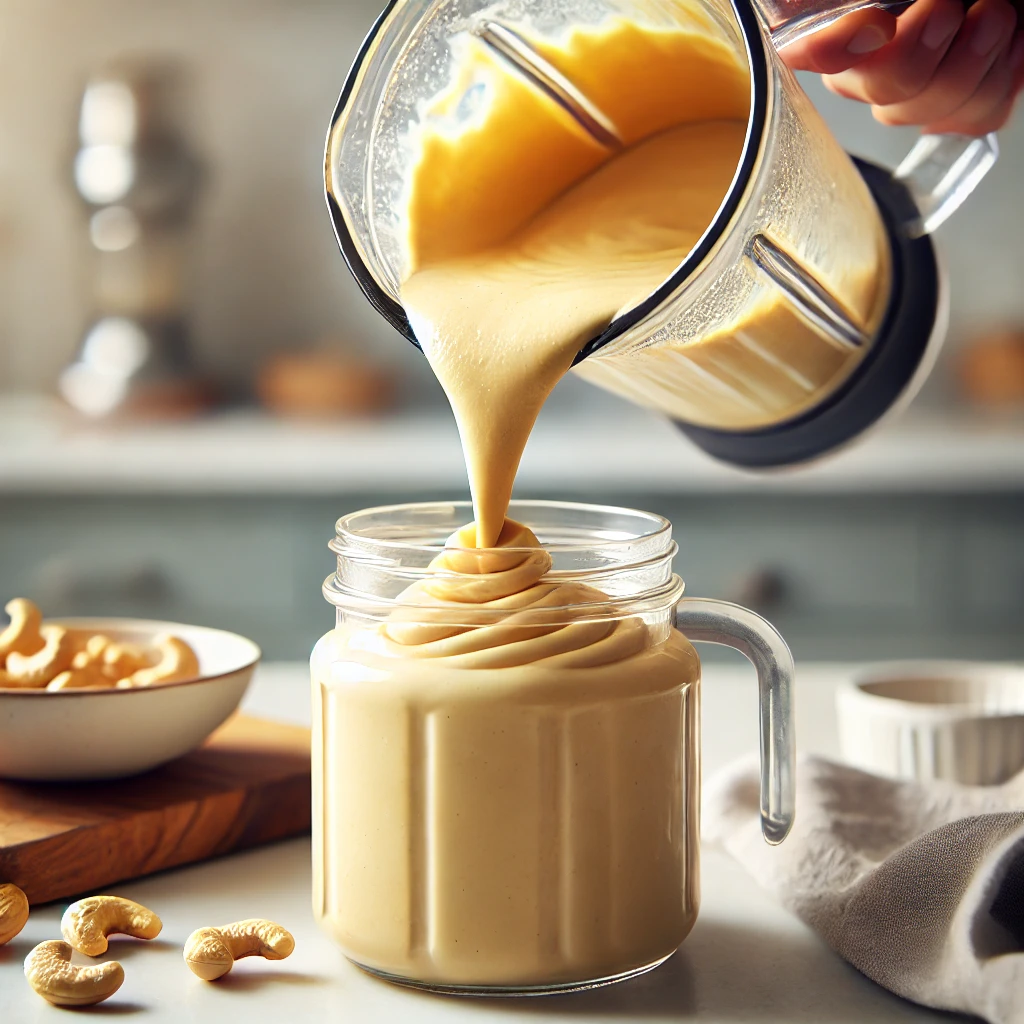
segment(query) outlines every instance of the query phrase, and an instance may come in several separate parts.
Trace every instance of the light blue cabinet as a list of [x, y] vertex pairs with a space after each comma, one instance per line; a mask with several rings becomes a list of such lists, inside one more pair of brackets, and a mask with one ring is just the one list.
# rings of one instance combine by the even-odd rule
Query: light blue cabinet
[[[1024, 658], [1024, 496], [649, 496], [599, 493], [573, 495], [574, 499], [637, 505], [671, 518], [681, 548], [677, 564], [691, 594], [745, 602], [772, 618], [789, 639], [798, 658], [877, 658], [903, 656]], [[319, 588], [333, 566], [326, 546], [338, 515], [390, 500], [368, 492], [327, 497], [207, 496], [0, 496], [0, 597], [30, 596], [49, 614], [133, 615], [199, 623], [235, 629], [258, 641], [269, 658], [303, 658], [333, 620]]]

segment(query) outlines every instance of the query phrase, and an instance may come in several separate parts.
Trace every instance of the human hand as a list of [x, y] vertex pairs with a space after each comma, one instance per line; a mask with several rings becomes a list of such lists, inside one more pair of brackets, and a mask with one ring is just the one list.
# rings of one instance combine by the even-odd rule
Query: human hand
[[1015, 99], [1024, 87], [1024, 22], [1010, 0], [979, 0], [966, 10], [962, 0], [917, 0], [899, 16], [875, 8], [850, 13], [829, 27], [797, 41], [780, 51], [784, 61], [793, 69], [820, 72], [827, 87], [839, 95], [871, 104], [875, 119], [886, 125], [921, 125], [928, 133], [961, 133], [978, 137], [1002, 127], [1011, 116]]

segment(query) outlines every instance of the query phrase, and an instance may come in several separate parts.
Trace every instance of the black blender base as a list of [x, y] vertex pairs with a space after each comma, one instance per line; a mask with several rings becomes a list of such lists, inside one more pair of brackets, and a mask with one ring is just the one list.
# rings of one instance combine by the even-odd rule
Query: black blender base
[[693, 443], [719, 461], [750, 469], [771, 469], [811, 461], [845, 445], [874, 425], [890, 410], [911, 383], [926, 354], [939, 310], [939, 272], [934, 245], [929, 237], [910, 239], [902, 227], [918, 215], [909, 191], [886, 170], [855, 157], [855, 163], [870, 188], [888, 228], [893, 258], [893, 304], [870, 352], [848, 381], [822, 404], [792, 420], [770, 428], [747, 432], [729, 432], [705, 429], [682, 423], [676, 424]]

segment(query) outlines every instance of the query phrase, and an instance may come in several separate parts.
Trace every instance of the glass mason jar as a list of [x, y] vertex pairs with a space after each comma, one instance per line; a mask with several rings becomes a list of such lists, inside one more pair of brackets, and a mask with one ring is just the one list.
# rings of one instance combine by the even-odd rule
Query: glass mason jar
[[[771, 844], [785, 839], [793, 819], [792, 655], [777, 632], [755, 614], [730, 604], [683, 598], [684, 584], [671, 568], [677, 550], [668, 521], [644, 512], [551, 502], [514, 502], [509, 515], [533, 529], [544, 545], [542, 585], [592, 595], [588, 602], [499, 609], [454, 601], [427, 606], [408, 597], [408, 586], [429, 580], [473, 587], [482, 577], [431, 567], [451, 534], [473, 517], [468, 503], [411, 505], [362, 511], [340, 520], [332, 546], [339, 564], [323, 591], [337, 610], [337, 627], [320, 640], [312, 656], [314, 913], [352, 961], [390, 980], [437, 990], [502, 993], [569, 990], [622, 980], [655, 967], [673, 954], [695, 923], [699, 905], [700, 664], [690, 639], [729, 645], [741, 650], [757, 667], [761, 692], [763, 832]], [[578, 658], [612, 633], [644, 637], [625, 659]], [[423, 647], [403, 647], [388, 640], [395, 630], [423, 630]], [[537, 559], [537, 549], [501, 549], [503, 559]], [[456, 551], [458, 558], [479, 559], [479, 550]]]

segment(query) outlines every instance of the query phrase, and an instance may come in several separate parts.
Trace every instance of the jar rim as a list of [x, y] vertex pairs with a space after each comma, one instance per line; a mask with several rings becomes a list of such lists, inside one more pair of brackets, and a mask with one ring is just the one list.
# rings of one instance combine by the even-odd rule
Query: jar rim
[[[395, 599], [375, 598], [343, 586], [335, 574], [326, 579], [322, 589], [328, 603], [364, 618], [384, 618], [394, 613], [403, 611], [422, 614], [423, 621], [442, 622], [444, 626], [471, 629], [504, 622], [509, 613], [506, 609], [468, 605], [457, 602], [439, 602], [430, 606]], [[548, 605], [536, 611], [518, 611], [516, 626], [520, 628], [565, 624], [565, 614], [571, 611], [575, 622], [615, 621], [652, 613], [675, 606], [683, 596], [686, 586], [679, 576], [673, 574], [668, 581], [657, 588], [634, 596], [610, 597], [604, 601], [594, 601], [584, 604]], [[414, 613], [407, 621], [419, 621]]]
[[[444, 502], [402, 503], [365, 509], [339, 518], [336, 523], [336, 536], [328, 545], [337, 555], [363, 549], [368, 555], [374, 548], [436, 556], [444, 551], [479, 553], [483, 549], [452, 546], [447, 543], [448, 538], [460, 528], [473, 522], [474, 510], [470, 500]], [[549, 543], [540, 538], [545, 551], [554, 554], [568, 554], [585, 551], [607, 553], [622, 545], [663, 539], [666, 552], [672, 541], [672, 523], [658, 514], [613, 506], [552, 500], [532, 500], [514, 499], [509, 506], [509, 518], [532, 529], [528, 516], [521, 514], [531, 509], [581, 517], [595, 514], [609, 516], [628, 516], [651, 525], [651, 530], [627, 536], [594, 536], [578, 543]], [[443, 537], [430, 544], [416, 543], [391, 537], [383, 538], [352, 529], [358, 522], [397, 517], [402, 513], [456, 512], [462, 510], [466, 515], [452, 519], [454, 524]], [[536, 549], [507, 547], [500, 550], [504, 553], [528, 552]]]
[[[588, 602], [581, 613], [579, 605], [546, 606], [541, 617], [560, 614], [571, 608], [586, 618], [618, 618], [677, 602], [685, 586], [671, 568], [678, 547], [672, 538], [672, 523], [658, 514], [607, 506], [564, 501], [512, 501], [508, 515], [534, 530], [553, 563], [544, 578], [550, 582], [587, 584], [607, 594], [606, 601]], [[483, 549], [447, 546], [448, 538], [474, 516], [471, 502], [455, 501], [382, 506], [350, 514], [338, 520], [336, 537], [328, 545], [338, 557], [338, 571], [324, 582], [323, 594], [329, 602], [357, 614], [376, 616], [405, 608], [422, 610], [422, 605], [401, 601], [402, 595], [411, 584], [430, 578], [468, 578], [467, 574], [433, 568], [434, 559], [444, 551], [479, 555]], [[466, 626], [481, 625], [489, 609], [452, 602], [440, 605], [455, 614], [466, 611]], [[500, 548], [501, 555], [536, 553], [536, 548]], [[493, 609], [495, 621], [508, 614], [505, 610]]]

